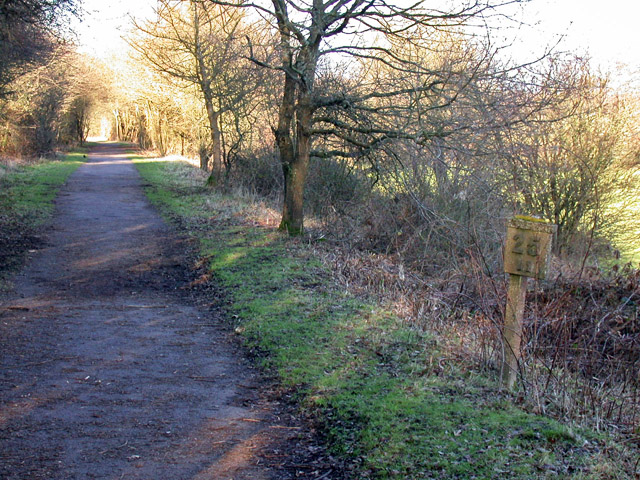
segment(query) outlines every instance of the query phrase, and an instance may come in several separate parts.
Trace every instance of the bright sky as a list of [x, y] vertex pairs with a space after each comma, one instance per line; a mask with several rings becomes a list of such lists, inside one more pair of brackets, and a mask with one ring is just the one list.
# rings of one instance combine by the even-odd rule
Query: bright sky
[[156, 2], [151, 0], [81, 0], [81, 4], [86, 12], [82, 22], [75, 27], [80, 45], [80, 51], [102, 58], [125, 47], [125, 43], [121, 37], [130, 31], [130, 16], [143, 17], [150, 14]]
[[640, 69], [640, 31], [638, 27], [638, 20], [640, 16], [640, 1], [632, 0], [532, 0], [525, 8], [524, 21], [535, 26], [523, 35], [531, 46], [540, 46], [544, 43], [553, 43], [562, 37], [559, 47], [562, 50], [571, 50], [590, 54], [595, 64], [606, 70], [615, 70], [618, 64], [625, 64], [633, 71]]
[[[551, 0], [531, 0], [524, 8], [523, 20], [532, 26], [521, 30], [514, 54], [517, 58], [523, 54], [528, 59], [547, 45], [555, 44], [560, 37], [564, 35], [559, 49], [573, 50], [590, 54], [595, 64], [605, 70], [615, 70], [617, 64], [626, 64], [631, 72], [640, 71], [640, 30], [637, 25], [640, 17], [640, 0]], [[83, 4], [87, 12], [85, 19], [77, 29], [84, 52], [102, 57], [124, 46], [120, 36], [126, 33], [129, 23], [128, 15], [139, 16], [148, 15], [155, 4], [155, 0], [84, 0]]]

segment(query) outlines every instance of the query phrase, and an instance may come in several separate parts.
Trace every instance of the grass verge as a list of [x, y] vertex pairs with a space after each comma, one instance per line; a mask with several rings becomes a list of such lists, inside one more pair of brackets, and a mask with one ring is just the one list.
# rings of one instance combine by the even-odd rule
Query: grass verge
[[6, 281], [7, 275], [21, 266], [25, 253], [39, 243], [39, 234], [53, 213], [55, 196], [60, 187], [85, 159], [86, 147], [64, 155], [58, 160], [46, 160], [30, 163], [18, 163], [0, 162], [0, 290], [8, 288]]
[[187, 164], [138, 158], [135, 164], [148, 184], [147, 194], [166, 216], [200, 240], [200, 253], [217, 281], [226, 288], [237, 332], [242, 334], [248, 346], [259, 353], [263, 367], [276, 374], [281, 383], [295, 391], [300, 404], [314, 413], [322, 425], [331, 449], [350, 462], [356, 479], [452, 479], [633, 478], [633, 474], [617, 460], [620, 447], [611, 440], [589, 431], [571, 428], [555, 420], [530, 413], [517, 406], [517, 399], [498, 391], [493, 380], [461, 369], [453, 362], [448, 362], [437, 338], [428, 332], [404, 323], [372, 299], [356, 297], [332, 281], [330, 273], [317, 259], [313, 249], [324, 247], [290, 239], [272, 229], [255, 226], [255, 219], [261, 216], [259, 204], [214, 193], [202, 186], [204, 178], [198, 170]]

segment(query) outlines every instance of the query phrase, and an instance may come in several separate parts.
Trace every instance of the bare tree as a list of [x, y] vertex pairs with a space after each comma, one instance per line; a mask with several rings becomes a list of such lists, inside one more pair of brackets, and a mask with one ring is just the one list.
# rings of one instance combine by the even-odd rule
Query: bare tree
[[[427, 7], [429, 2], [421, 0], [408, 4], [386, 0], [273, 0], [268, 3], [245, 1], [233, 2], [210, 0], [219, 5], [249, 8], [269, 20], [279, 37], [279, 62], [270, 63], [254, 58], [255, 63], [282, 72], [282, 93], [277, 122], [274, 132], [285, 180], [283, 213], [280, 228], [295, 236], [303, 231], [303, 196], [313, 142], [318, 134], [332, 134], [362, 152], [390, 138], [410, 135], [417, 139], [435, 138], [443, 133], [425, 124], [424, 129], [407, 134], [402, 132], [399, 124], [373, 124], [366, 127], [367, 131], [361, 132], [357, 126], [350, 135], [338, 133], [354, 125], [336, 121], [335, 117], [323, 117], [318, 125], [317, 113], [330, 107], [349, 110], [359, 107], [369, 108], [368, 104], [412, 93], [414, 101], [428, 100], [429, 110], [441, 109], [456, 100], [456, 91], [466, 85], [448, 72], [425, 69], [423, 64], [398, 54], [397, 44], [424, 46], [441, 31], [462, 31], [476, 20], [492, 12], [496, 7], [517, 1], [477, 0], [462, 2], [460, 7], [445, 11]], [[409, 76], [421, 74], [424, 81], [408, 90], [398, 84], [382, 90], [331, 93], [317, 88], [318, 74], [344, 58], [375, 64], [380, 64]]]
[[109, 101], [109, 91], [105, 74], [104, 65], [100, 65], [95, 59], [84, 56], [75, 52], [67, 52], [65, 64], [66, 90], [66, 97], [64, 107], [64, 114], [61, 125], [61, 130], [58, 135], [60, 140], [66, 143], [82, 145], [86, 141], [94, 117], [99, 107]]
[[36, 66], [41, 65], [48, 60], [55, 50], [55, 43], [60, 40], [63, 27], [62, 19], [67, 12], [76, 13], [76, 0], [5, 0], [0, 3], [0, 99], [8, 94], [8, 87], [13, 80]]
[[556, 253], [585, 253], [591, 242], [583, 240], [606, 231], [612, 241], [620, 228], [629, 230], [635, 221], [623, 220], [623, 213], [628, 204], [629, 196], [635, 194], [639, 152], [637, 142], [637, 132], [623, 99], [613, 93], [606, 79], [592, 73], [586, 59], [573, 58], [562, 67], [560, 75], [572, 79], [570, 94], [546, 110], [538, 112], [527, 122], [508, 133], [511, 149], [502, 156], [503, 168], [510, 199], [521, 210], [544, 217], [558, 226], [557, 240], [554, 245]]
[[8, 113], [5, 124], [13, 144], [5, 146], [12, 153], [18, 155], [44, 155], [54, 150], [56, 146], [69, 85], [69, 80], [66, 74], [68, 69], [67, 59], [64, 55], [60, 54], [55, 57], [55, 61], [51, 61], [23, 75], [12, 84], [16, 91], [6, 98], [5, 102]]
[[184, 86], [194, 85], [198, 87], [205, 105], [209, 125], [212, 165], [208, 162], [206, 154], [202, 156], [204, 161], [202, 167], [212, 171], [210, 182], [218, 182], [224, 162], [222, 116], [226, 113], [233, 114], [247, 102], [250, 94], [256, 90], [255, 68], [240, 52], [241, 42], [248, 33], [244, 18], [244, 12], [198, 0], [184, 2], [173, 0], [159, 0], [155, 20], [143, 23], [135, 22], [139, 37], [129, 40], [132, 47], [157, 71], [172, 78]]

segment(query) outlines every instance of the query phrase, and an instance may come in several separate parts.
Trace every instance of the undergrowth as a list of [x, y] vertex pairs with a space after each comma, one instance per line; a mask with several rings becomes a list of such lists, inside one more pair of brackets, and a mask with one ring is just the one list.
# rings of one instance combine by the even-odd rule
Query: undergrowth
[[200, 253], [215, 280], [225, 288], [230, 301], [230, 318], [234, 318], [236, 331], [244, 337], [247, 346], [258, 353], [264, 368], [276, 374], [282, 384], [296, 391], [299, 404], [315, 414], [322, 426], [330, 448], [352, 464], [354, 479], [435, 479], [634, 478], [633, 466], [624, 462], [623, 447], [602, 434], [569, 426], [553, 419], [531, 413], [520, 407], [521, 400], [498, 390], [495, 379], [448, 361], [443, 338], [423, 325], [409, 325], [374, 298], [356, 294], [335, 281], [330, 270], [317, 259], [323, 244], [304, 239], [288, 239], [269, 225], [274, 214], [254, 199], [225, 196], [203, 187], [206, 175], [188, 164], [137, 158], [135, 163], [148, 185], [147, 194], [166, 216], [200, 241]]

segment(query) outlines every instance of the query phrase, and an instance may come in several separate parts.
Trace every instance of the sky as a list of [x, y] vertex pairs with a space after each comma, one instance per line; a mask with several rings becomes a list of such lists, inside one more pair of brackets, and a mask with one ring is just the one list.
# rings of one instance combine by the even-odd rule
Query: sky
[[79, 46], [81, 51], [97, 57], [103, 58], [127, 46], [121, 37], [128, 32], [130, 25], [130, 16], [143, 17], [150, 14], [156, 2], [152, 0], [81, 0], [80, 2], [85, 12], [82, 22], [75, 22], [74, 29], [78, 36]]
[[[637, 25], [640, 14], [640, 1], [635, 0], [530, 0], [517, 15], [527, 25], [517, 29], [517, 39], [511, 49], [516, 58], [530, 59], [550, 45], [554, 45], [559, 41], [558, 49], [575, 51], [581, 54], [589, 54], [595, 66], [604, 71], [629, 73], [640, 71], [640, 30]], [[83, 4], [86, 11], [85, 20], [76, 27], [82, 51], [100, 57], [104, 57], [124, 47], [121, 37], [129, 27], [129, 15], [144, 16], [151, 14], [155, 0], [83, 0]], [[627, 69], [620, 70], [620, 64], [627, 64]]]
[[541, 45], [545, 42], [552, 44], [560, 39], [559, 49], [575, 51], [581, 54], [589, 54], [594, 64], [606, 71], [615, 71], [619, 64], [625, 64], [632, 70], [640, 69], [640, 31], [637, 26], [640, 15], [640, 2], [636, 0], [532, 0], [525, 8], [522, 20], [532, 26], [523, 31], [523, 36], [529, 46]]

